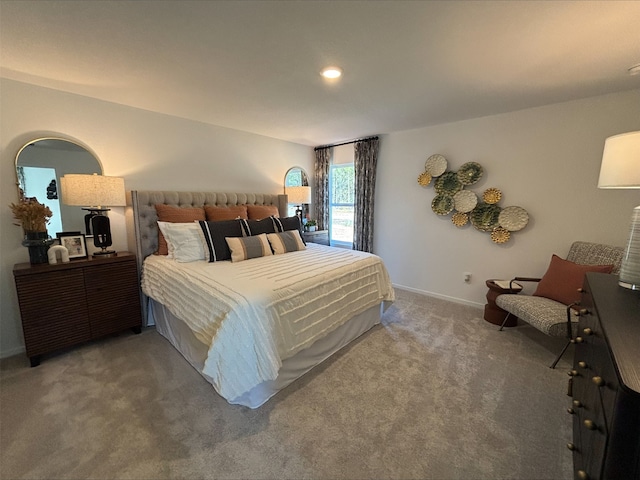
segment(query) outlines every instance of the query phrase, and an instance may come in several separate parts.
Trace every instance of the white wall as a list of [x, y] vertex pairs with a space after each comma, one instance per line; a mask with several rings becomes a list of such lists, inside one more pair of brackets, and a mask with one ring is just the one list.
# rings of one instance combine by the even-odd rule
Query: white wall
[[[574, 238], [625, 245], [632, 208], [640, 203], [640, 191], [597, 190], [596, 186], [604, 140], [610, 135], [640, 129], [640, 90], [628, 92], [433, 127], [382, 135], [377, 177], [375, 251], [382, 256], [396, 285], [481, 306], [485, 301], [485, 278], [509, 278], [515, 275], [542, 275], [553, 252], [564, 256]], [[313, 150], [308, 147], [127, 107], [2, 79], [0, 83], [0, 248], [0, 357], [20, 352], [23, 347], [18, 305], [11, 271], [14, 264], [29, 261], [26, 249], [20, 245], [21, 230], [13, 225], [8, 204], [16, 200], [14, 159], [21, 146], [38, 136], [63, 136], [84, 145], [100, 159], [106, 175], [124, 176], [126, 188], [280, 193], [287, 168], [297, 164], [313, 174]], [[503, 191], [502, 206], [519, 205], [528, 210], [532, 220], [505, 245], [493, 244], [488, 235], [468, 226], [458, 230], [447, 217], [438, 217], [430, 210], [434, 187], [421, 187], [416, 183], [427, 157], [434, 153], [444, 154], [453, 170], [468, 161], [478, 161], [486, 169], [482, 181], [471, 188], [478, 193], [493, 185]], [[110, 212], [115, 249], [127, 248], [123, 208]], [[471, 284], [462, 282], [463, 271], [473, 272]]]
[[[313, 171], [313, 150], [309, 147], [248, 133], [154, 113], [4, 79], [0, 79], [0, 245], [1, 284], [0, 303], [0, 356], [4, 357], [24, 350], [19, 312], [12, 273], [13, 264], [28, 261], [27, 249], [21, 245], [22, 230], [13, 224], [8, 204], [17, 200], [16, 179], [14, 164], [17, 151], [29, 141], [44, 136], [62, 136], [76, 141], [95, 153], [103, 166], [105, 175], [124, 176], [127, 190], [140, 189], [282, 193], [285, 172], [293, 165], [302, 166], [310, 176]], [[115, 250], [126, 250], [127, 242], [123, 208], [114, 208], [110, 213]]]
[[[426, 128], [389, 134], [382, 137], [377, 176], [374, 250], [385, 260], [394, 284], [480, 306], [485, 303], [486, 278], [511, 278], [516, 275], [537, 276], [544, 274], [552, 253], [565, 256], [572, 241], [583, 240], [625, 246], [633, 207], [640, 204], [640, 190], [600, 190], [596, 188], [605, 138], [618, 133], [640, 130], [640, 89], [628, 92], [598, 97]], [[436, 152], [447, 158], [450, 171], [469, 161], [479, 162], [484, 168], [484, 177], [470, 188], [481, 196], [485, 188], [498, 187], [503, 194], [500, 206], [519, 205], [531, 214], [527, 228], [513, 234], [509, 242], [502, 245], [494, 244], [487, 233], [479, 232], [470, 225], [459, 229], [451, 223], [451, 215], [440, 217], [431, 212], [434, 186], [422, 187], [416, 182], [427, 157]], [[472, 272], [471, 284], [463, 283], [463, 272]]]

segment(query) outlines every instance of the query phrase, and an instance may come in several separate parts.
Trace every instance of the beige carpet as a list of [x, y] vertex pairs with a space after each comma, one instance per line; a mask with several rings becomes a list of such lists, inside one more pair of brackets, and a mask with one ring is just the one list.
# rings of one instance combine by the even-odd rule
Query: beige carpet
[[208, 478], [321, 479], [571, 479], [571, 456], [565, 445], [571, 438], [571, 420], [565, 411], [571, 400], [565, 395], [571, 351], [554, 370], [547, 368], [561, 344], [526, 325], [501, 331], [483, 320], [481, 310], [398, 290], [396, 303], [385, 314], [383, 323], [283, 391], [258, 410], [229, 405], [205, 382], [167, 341], [150, 328], [138, 336], [127, 333], [44, 358], [40, 367], [30, 368], [24, 355], [3, 360], [0, 366], [0, 478], [76, 479], [89, 478], [114, 479]]

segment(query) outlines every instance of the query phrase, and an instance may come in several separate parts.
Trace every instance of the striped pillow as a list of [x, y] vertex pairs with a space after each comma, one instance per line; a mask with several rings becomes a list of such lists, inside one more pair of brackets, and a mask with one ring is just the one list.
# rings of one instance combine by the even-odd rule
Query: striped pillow
[[241, 224], [241, 220], [227, 220], [225, 221], [200, 221], [199, 224], [203, 234], [205, 255], [206, 259], [210, 262], [222, 261], [231, 259], [231, 253], [225, 239], [228, 237], [239, 237], [243, 236], [243, 232]]
[[244, 233], [244, 236], [250, 236], [262, 234], [276, 233], [278, 230], [276, 224], [275, 217], [269, 217], [259, 220], [250, 220], [240, 219]]
[[301, 236], [297, 230], [292, 230], [279, 233], [267, 234], [267, 238], [275, 255], [296, 251], [304, 250], [306, 247], [302, 240]]
[[233, 237], [225, 238], [231, 252], [231, 258], [232, 262], [237, 262], [254, 258], [273, 255], [266, 234], [261, 234], [248, 237]]

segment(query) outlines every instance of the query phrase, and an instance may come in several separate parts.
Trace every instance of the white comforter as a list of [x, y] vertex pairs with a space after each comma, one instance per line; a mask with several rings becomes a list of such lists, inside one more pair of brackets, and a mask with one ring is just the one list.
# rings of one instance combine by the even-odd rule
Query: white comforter
[[306, 250], [233, 263], [228, 261], [213, 263], [203, 261], [179, 263], [162, 256], [150, 256], [145, 259], [142, 278], [142, 289], [145, 294], [166, 306], [174, 315], [187, 323], [199, 340], [210, 346], [203, 373], [208, 376], [219, 394], [228, 400], [233, 400], [263, 382], [276, 379], [282, 362], [342, 325], [353, 316], [384, 301], [391, 303], [394, 299], [394, 292], [386, 269], [380, 258], [372, 254], [309, 244]]

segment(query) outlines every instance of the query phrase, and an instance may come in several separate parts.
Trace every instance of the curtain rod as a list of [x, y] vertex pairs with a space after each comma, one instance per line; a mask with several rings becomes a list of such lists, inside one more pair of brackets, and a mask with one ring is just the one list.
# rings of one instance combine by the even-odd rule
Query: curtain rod
[[328, 148], [340, 146], [355, 143], [361, 141], [369, 140], [378, 139], [378, 136], [369, 136], [371, 137], [366, 137], [353, 140], [335, 144], [320, 146], [314, 148], [314, 152], [315, 151]]

